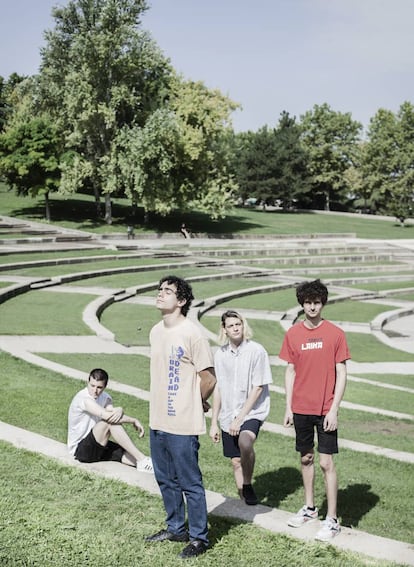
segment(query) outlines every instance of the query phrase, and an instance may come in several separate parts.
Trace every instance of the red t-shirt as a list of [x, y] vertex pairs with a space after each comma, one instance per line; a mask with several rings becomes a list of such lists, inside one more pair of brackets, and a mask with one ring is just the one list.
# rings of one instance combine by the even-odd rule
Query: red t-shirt
[[309, 329], [301, 322], [291, 327], [286, 333], [279, 356], [283, 360], [293, 364], [295, 368], [295, 378], [293, 387], [292, 406], [293, 413], [312, 415], [326, 415], [333, 402], [336, 380], [336, 364], [351, 358], [344, 333], [339, 327], [324, 319], [318, 328]]

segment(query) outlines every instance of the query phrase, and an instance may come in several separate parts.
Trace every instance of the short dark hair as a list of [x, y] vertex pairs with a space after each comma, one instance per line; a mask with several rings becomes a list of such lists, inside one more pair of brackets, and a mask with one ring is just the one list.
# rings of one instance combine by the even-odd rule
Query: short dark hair
[[191, 305], [194, 298], [191, 285], [185, 280], [177, 276], [173, 275], [169, 275], [162, 278], [159, 282], [159, 287], [165, 282], [170, 285], [172, 284], [176, 286], [176, 296], [179, 301], [185, 300], [185, 304], [181, 308], [181, 312], [185, 317], [189, 310]]
[[296, 291], [296, 296], [299, 304], [302, 306], [304, 305], [305, 301], [311, 301], [320, 300], [323, 305], [327, 304], [328, 296], [328, 290], [326, 286], [319, 280], [321, 279], [317, 279], [313, 281], [307, 281], [302, 283], [297, 286]]
[[107, 372], [105, 370], [98, 368], [96, 368], [91, 371], [88, 378], [88, 382], [89, 382], [91, 378], [92, 378], [99, 382], [105, 382], [105, 386], [107, 385], [109, 377]]

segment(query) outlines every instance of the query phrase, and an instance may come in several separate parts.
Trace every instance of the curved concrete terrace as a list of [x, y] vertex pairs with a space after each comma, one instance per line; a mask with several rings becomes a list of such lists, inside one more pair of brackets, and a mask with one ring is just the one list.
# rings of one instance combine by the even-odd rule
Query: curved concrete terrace
[[[247, 521], [252, 521], [266, 528], [305, 539], [311, 538], [314, 534], [303, 531], [291, 530], [286, 526], [287, 513], [278, 510], [260, 506], [255, 510], [250, 510], [240, 505], [240, 501], [222, 497], [213, 493], [208, 493], [209, 511], [215, 514], [241, 518]], [[360, 553], [381, 559], [388, 559], [401, 562], [408, 565], [414, 565], [414, 545], [407, 544], [387, 539], [344, 528], [343, 535], [332, 543], [336, 546], [356, 551]], [[55, 443], [40, 436], [0, 423], [0, 437], [16, 445], [47, 454], [50, 445], [54, 444], [49, 456], [59, 459], [64, 446], [59, 447]], [[122, 474], [129, 471], [112, 470], [116, 467], [106, 466], [100, 463], [90, 466], [93, 472], [121, 480]], [[107, 352], [113, 348], [120, 349], [131, 354], [131, 349], [117, 345], [111, 340], [103, 340], [99, 347], [101, 352]], [[395, 455], [387, 454], [387, 449], [371, 446], [370, 450], [376, 454], [390, 458], [396, 458]], [[134, 480], [125, 480], [142, 486], [146, 483], [145, 490], [151, 490], [148, 482], [148, 475], [143, 478], [136, 479], [134, 470]], [[44, 365], [45, 360], [35, 354], [26, 351], [26, 355], [31, 355], [31, 361], [36, 364]], [[59, 365], [54, 365], [55, 370], [70, 376], [69, 368]], [[85, 346], [85, 337], [74, 337], [73, 340], [80, 339], [86, 352], [90, 352], [91, 343]], [[119, 388], [119, 391], [128, 391], [128, 387], [122, 384], [111, 384], [111, 387]], [[21, 354], [24, 349], [22, 343], [18, 348], [16, 344], [8, 346]], [[80, 379], [86, 379], [84, 374], [73, 371], [73, 377]], [[354, 443], [354, 447], [348, 446], [354, 450], [367, 450], [362, 448], [362, 444]], [[63, 336], [64, 344], [72, 343], [72, 338]], [[134, 394], [141, 396], [148, 396], [147, 392], [141, 390]], [[7, 337], [0, 337], [0, 349], [7, 345], [2, 341]], [[49, 342], [46, 350], [50, 352], [51, 337], [44, 338]], [[276, 432], [279, 426], [272, 424], [266, 424]], [[63, 345], [59, 346], [59, 338], [55, 336], [56, 342], [56, 347], [61, 349]], [[144, 354], [144, 350], [138, 348], [137, 353]], [[68, 459], [66, 451], [62, 460]], [[100, 341], [95, 336], [89, 339]], [[81, 345], [73, 345], [75, 349]], [[33, 336], [31, 343], [33, 348]]]

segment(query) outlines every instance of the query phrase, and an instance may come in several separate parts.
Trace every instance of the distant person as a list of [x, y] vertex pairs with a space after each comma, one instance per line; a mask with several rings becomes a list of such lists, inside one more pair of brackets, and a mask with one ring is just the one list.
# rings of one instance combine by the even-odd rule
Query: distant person
[[328, 541], [340, 533], [340, 527], [337, 517], [337, 497], [338, 487], [336, 470], [333, 459], [333, 454], [338, 453], [337, 427], [339, 406], [344, 394], [347, 378], [346, 361], [350, 356], [344, 332], [332, 323], [322, 318], [322, 311], [328, 299], [328, 288], [319, 280], [301, 283], [296, 290], [297, 300], [304, 310], [305, 319], [291, 327], [286, 333], [279, 356], [288, 363], [285, 376], [286, 402], [286, 410], [284, 420], [285, 428], [294, 425], [296, 432], [296, 449], [300, 454], [305, 500], [305, 505], [288, 522], [289, 526], [298, 527], [318, 518], [318, 512], [314, 500], [314, 434], [316, 429], [318, 441], [319, 463], [324, 477], [327, 502], [327, 514], [321, 528], [315, 536], [317, 540]]
[[184, 222], [183, 224], [182, 222], [181, 226], [180, 231], [183, 236], [187, 239], [191, 237], [190, 231], [188, 230]]
[[[198, 436], [206, 432], [205, 413], [210, 407], [207, 401], [213, 391], [216, 381], [213, 366], [213, 356], [207, 339], [198, 325], [186, 317], [194, 297], [190, 283], [176, 276], [167, 276], [160, 280], [156, 303], [163, 319], [152, 328], [150, 334], [151, 356], [150, 417], [150, 438], [155, 477], [159, 485], [167, 515], [166, 520], [167, 528], [146, 538], [150, 542], [172, 541], [189, 542], [180, 554], [181, 558], [196, 557], [205, 552], [209, 546], [206, 498], [198, 461], [199, 443]], [[188, 513], [188, 533], [185, 525], [185, 501]]]
[[135, 238], [135, 234], [134, 227], [132, 226], [128, 226], [127, 229], [127, 239], [133, 239]]
[[[68, 448], [70, 453], [81, 462], [118, 461], [124, 464], [136, 467], [138, 471], [152, 473], [153, 471], [151, 459], [139, 451], [122, 425], [130, 422], [137, 431], [140, 438], [144, 437], [144, 429], [139, 420], [125, 415], [121, 407], [113, 407], [111, 396], [105, 391], [108, 381], [108, 375], [105, 370], [97, 368], [91, 371], [88, 378], [87, 386], [77, 393], [70, 404], [68, 416]], [[110, 440], [111, 436], [115, 441]]]
[[214, 442], [219, 442], [221, 433], [224, 456], [231, 459], [234, 476], [239, 495], [249, 505], [257, 504], [258, 500], [252, 485], [252, 480], [255, 463], [254, 445], [262, 425], [269, 413], [270, 405], [269, 387], [272, 377], [268, 355], [263, 346], [251, 339], [252, 333], [245, 318], [237, 312], [230, 310], [222, 314], [221, 321], [220, 341], [223, 346], [216, 351], [214, 360], [217, 383], [213, 396], [212, 417], [210, 431], [210, 436]]

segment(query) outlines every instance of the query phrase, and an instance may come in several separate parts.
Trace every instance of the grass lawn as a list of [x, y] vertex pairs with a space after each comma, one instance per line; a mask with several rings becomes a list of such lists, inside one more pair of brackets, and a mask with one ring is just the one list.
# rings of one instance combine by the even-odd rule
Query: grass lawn
[[414, 392], [412, 393], [378, 387], [362, 383], [348, 381], [344, 398], [344, 400], [357, 404], [361, 404], [393, 411], [414, 415]]
[[[144, 211], [138, 207], [136, 216], [132, 218], [130, 203], [125, 199], [113, 199], [113, 221], [111, 226], [96, 217], [93, 197], [79, 193], [70, 198], [66, 198], [51, 194], [50, 199], [52, 222], [46, 225], [51, 228], [55, 224], [64, 227], [99, 233], [121, 232], [125, 234], [127, 225], [134, 224], [136, 232], [178, 232], [182, 221], [195, 232], [203, 232], [211, 234], [228, 234], [242, 232], [252, 234], [292, 234], [296, 235], [322, 233], [355, 233], [360, 238], [396, 239], [414, 238], [414, 226], [400, 227], [399, 223], [370, 218], [360, 218], [357, 214], [351, 217], [332, 214], [320, 216], [310, 211], [306, 213], [285, 213], [278, 211], [270, 212], [240, 208], [236, 208], [222, 221], [213, 221], [206, 215], [196, 211], [185, 213], [178, 211], [164, 217], [151, 214], [148, 224], [144, 223]], [[44, 218], [44, 201], [40, 198], [18, 197], [4, 185], [0, 183], [0, 202], [2, 214], [23, 220], [27, 219], [42, 222]]]
[[[162, 527], [165, 513], [160, 498], [119, 482], [102, 478], [64, 466], [49, 459], [0, 443], [2, 458], [0, 464], [2, 490], [0, 494], [0, 517], [3, 528], [0, 537], [0, 561], [3, 567], [31, 566], [36, 567], [78, 567], [82, 565], [132, 567], [138, 565], [145, 567], [163, 567], [178, 565], [177, 554], [183, 549], [183, 544], [175, 543], [152, 545], [144, 542], [144, 537]], [[353, 566], [390, 567], [395, 564], [373, 560], [318, 543], [298, 541], [254, 526], [248, 522], [235, 521], [209, 515], [211, 550], [196, 560], [197, 565], [223, 567], [234, 564], [242, 567], [263, 565], [283, 567], [292, 566], [336, 567]], [[14, 472], [13, 477], [6, 473], [11, 468]], [[99, 515], [99, 530], [97, 526], [97, 515]]]
[[408, 388], [414, 389], [414, 376], [409, 374], [385, 374], [357, 373], [359, 374], [353, 373], [353, 375], [363, 379], [387, 383]]
[[[341, 450], [337, 460], [340, 477], [340, 507], [343, 523], [377, 534], [414, 543], [414, 535], [410, 529], [411, 503], [406, 497], [406, 489], [412, 481], [412, 466], [388, 459], [386, 468], [382, 458], [360, 452], [356, 457], [353, 451]], [[4, 374], [0, 389], [0, 414], [5, 422], [34, 431], [62, 442], [66, 441], [67, 409], [72, 396], [83, 386], [81, 382], [66, 378], [48, 370], [38, 368], [0, 352], [0, 361]], [[255, 476], [255, 487], [263, 503], [294, 512], [302, 505], [303, 495], [297, 455], [294, 450], [293, 439], [261, 431], [256, 445], [258, 458]], [[235, 496], [235, 489], [229, 462], [222, 456], [221, 447], [212, 443], [208, 436], [201, 436], [201, 461], [206, 488], [231, 496]], [[136, 415], [148, 429], [148, 403], [115, 391], [113, 396], [116, 403], [121, 405], [129, 415]], [[322, 514], [326, 509], [322, 477], [318, 474], [315, 488], [317, 500]], [[148, 452], [148, 434], [137, 443], [144, 452]], [[361, 428], [358, 420], [351, 425], [355, 432]], [[158, 527], [162, 524], [162, 513], [158, 519]], [[341, 409], [341, 420], [346, 419]], [[14, 487], [19, 485], [14, 477]], [[45, 504], [42, 499], [41, 511]]]
[[88, 303], [97, 298], [87, 294], [61, 294], [39, 291], [29, 292], [13, 298], [1, 305], [0, 334], [43, 335], [91, 335], [91, 330], [82, 322], [82, 312]]

